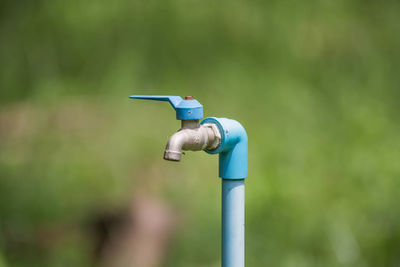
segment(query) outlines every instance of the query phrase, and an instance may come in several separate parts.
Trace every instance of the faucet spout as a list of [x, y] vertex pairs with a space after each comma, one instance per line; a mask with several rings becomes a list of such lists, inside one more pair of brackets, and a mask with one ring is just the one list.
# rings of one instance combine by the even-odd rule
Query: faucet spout
[[221, 139], [221, 135], [218, 128], [213, 124], [206, 124], [200, 125], [198, 120], [182, 120], [182, 127], [179, 131], [172, 135], [168, 141], [164, 154], [164, 159], [172, 161], [181, 161], [182, 150], [200, 151], [204, 149], [211, 150], [215, 149], [219, 146]]
[[172, 135], [168, 141], [164, 154], [164, 158], [165, 160], [176, 161], [180, 161], [182, 152], [182, 149], [184, 145], [188, 140], [187, 132], [183, 131], [179, 131]]

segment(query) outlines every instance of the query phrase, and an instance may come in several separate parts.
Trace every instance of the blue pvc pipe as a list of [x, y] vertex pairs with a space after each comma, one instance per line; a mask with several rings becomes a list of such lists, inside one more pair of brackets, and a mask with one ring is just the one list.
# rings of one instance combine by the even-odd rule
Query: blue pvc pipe
[[247, 134], [243, 126], [237, 121], [225, 118], [208, 117], [200, 123], [213, 123], [217, 125], [221, 134], [221, 145], [215, 150], [204, 150], [208, 153], [213, 154], [219, 154], [219, 175], [222, 179], [222, 267], [244, 267], [245, 263], [245, 259], [244, 246], [245, 242], [244, 233], [245, 185], [244, 181], [248, 174], [248, 139]]
[[237, 121], [231, 119], [223, 118], [208, 117], [201, 122], [201, 124], [208, 123], [213, 123], [217, 125], [221, 134], [221, 144], [216, 150], [204, 150], [208, 153], [213, 154], [219, 154], [219, 176], [224, 179], [243, 179], [248, 177], [248, 139], [247, 134], [243, 126]]
[[245, 197], [245, 186], [244, 179], [222, 179], [222, 263], [221, 267], [244, 267], [244, 219]]

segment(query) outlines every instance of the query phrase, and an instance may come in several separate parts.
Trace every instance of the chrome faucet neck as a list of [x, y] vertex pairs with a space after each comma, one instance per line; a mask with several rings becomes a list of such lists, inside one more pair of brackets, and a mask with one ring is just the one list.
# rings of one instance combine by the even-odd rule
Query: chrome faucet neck
[[184, 129], [195, 129], [200, 127], [200, 125], [199, 120], [182, 120], [181, 123], [181, 128]]

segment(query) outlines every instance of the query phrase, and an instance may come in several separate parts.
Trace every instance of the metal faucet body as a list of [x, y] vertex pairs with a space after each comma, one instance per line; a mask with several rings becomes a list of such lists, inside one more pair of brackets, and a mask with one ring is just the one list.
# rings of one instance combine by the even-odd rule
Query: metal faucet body
[[166, 146], [164, 154], [164, 159], [172, 161], [180, 161], [181, 159], [182, 150], [200, 151], [205, 149], [212, 150], [216, 149], [220, 144], [221, 136], [217, 127], [215, 124], [206, 124], [200, 125], [198, 120], [182, 120], [182, 124], [181, 129], [170, 137]]

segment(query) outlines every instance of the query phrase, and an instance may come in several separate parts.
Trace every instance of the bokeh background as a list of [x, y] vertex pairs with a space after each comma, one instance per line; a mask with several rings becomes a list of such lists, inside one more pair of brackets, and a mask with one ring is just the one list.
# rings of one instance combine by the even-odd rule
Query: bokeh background
[[44, 0], [30, 1], [2, 0], [0, 7], [0, 266], [139, 266], [169, 266], [180, 267], [220, 266], [220, 181], [217, 177], [217, 156], [188, 152], [180, 163], [164, 162], [162, 155], [167, 140], [180, 126], [169, 104], [128, 100], [130, 94], [192, 95], [204, 105], [206, 116], [235, 118], [246, 127], [249, 137], [249, 177], [246, 183], [246, 266], [323, 267], [344, 266], [400, 266], [400, 142], [399, 138], [400, 90], [400, 1], [340, 0], [298, 1], [184, 0], [144, 1]]

